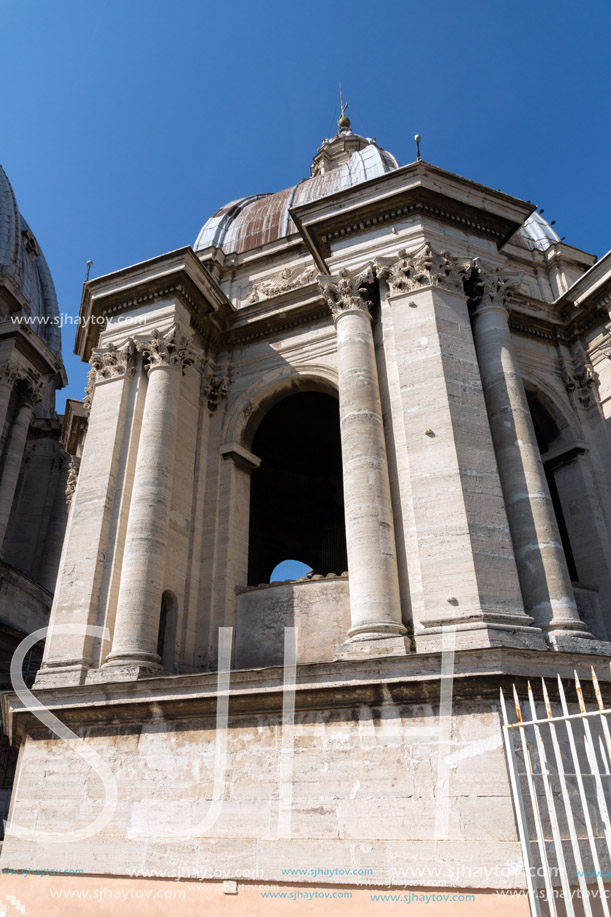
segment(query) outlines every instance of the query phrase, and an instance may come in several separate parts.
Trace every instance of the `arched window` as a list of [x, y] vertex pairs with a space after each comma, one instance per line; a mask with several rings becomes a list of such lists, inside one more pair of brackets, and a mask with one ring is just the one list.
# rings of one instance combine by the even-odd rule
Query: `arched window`
[[248, 584], [268, 583], [276, 565], [287, 558], [306, 558], [315, 574], [342, 573], [347, 569], [344, 514], [342, 468], [338, 400], [321, 392], [306, 391], [291, 395], [276, 403], [263, 418], [253, 439], [252, 450], [261, 460], [260, 467], [253, 471], [251, 481]]
[[175, 659], [177, 616], [177, 601], [173, 592], [166, 590], [162, 596], [157, 649], [157, 653], [160, 657], [162, 666], [167, 673], [171, 674], [175, 673]]

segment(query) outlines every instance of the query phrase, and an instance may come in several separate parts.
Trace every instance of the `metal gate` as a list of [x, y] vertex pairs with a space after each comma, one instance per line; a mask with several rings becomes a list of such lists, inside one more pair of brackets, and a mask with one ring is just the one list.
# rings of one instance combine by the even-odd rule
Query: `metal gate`
[[[611, 917], [605, 882], [611, 887], [611, 824], [609, 816], [611, 805], [611, 738], [608, 719], [611, 709], [605, 709], [596, 674], [592, 668], [592, 679], [596, 702], [591, 710], [587, 710], [578, 676], [574, 679], [578, 711], [570, 712], [564, 687], [558, 675], [554, 713], [546, 683], [542, 678], [542, 696], [537, 707], [532, 688], [528, 682], [528, 713], [523, 711], [514, 684], [512, 704], [507, 703], [501, 689], [503, 729], [513, 796], [532, 912], [535, 916], [541, 914], [594, 917]], [[508, 711], [512, 705], [515, 713], [509, 721]]]

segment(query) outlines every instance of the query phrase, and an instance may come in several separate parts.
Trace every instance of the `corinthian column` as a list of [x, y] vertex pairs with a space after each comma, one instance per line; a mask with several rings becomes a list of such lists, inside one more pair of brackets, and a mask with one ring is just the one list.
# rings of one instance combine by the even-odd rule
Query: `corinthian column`
[[484, 393], [525, 607], [545, 633], [550, 644], [570, 647], [578, 637], [591, 641], [592, 636], [579, 618], [567, 566], [528, 405], [510, 333], [506, 303], [518, 284], [517, 278], [504, 277], [495, 266], [486, 269], [476, 264], [467, 286], [474, 309], [472, 316], [475, 343]]
[[31, 377], [23, 378], [17, 385], [17, 409], [11, 427], [7, 441], [0, 485], [0, 546], [3, 542], [12, 506], [22, 462], [34, 405], [41, 397], [42, 380]]
[[338, 655], [357, 653], [406, 653], [405, 627], [402, 623], [393, 518], [382, 414], [369, 303], [362, 296], [366, 276], [342, 271], [338, 277], [320, 277], [320, 286], [332, 312], [337, 333], [340, 421], [351, 618], [350, 641]]
[[185, 366], [193, 362], [186, 341], [175, 328], [165, 335], [155, 334], [151, 340], [136, 345], [144, 353], [149, 377], [143, 416], [124, 552], [112, 649], [104, 666], [135, 665], [155, 670], [160, 668], [157, 647], [162, 595], [164, 583], [166, 548], [170, 502], [174, 468], [174, 456], [181, 377]]

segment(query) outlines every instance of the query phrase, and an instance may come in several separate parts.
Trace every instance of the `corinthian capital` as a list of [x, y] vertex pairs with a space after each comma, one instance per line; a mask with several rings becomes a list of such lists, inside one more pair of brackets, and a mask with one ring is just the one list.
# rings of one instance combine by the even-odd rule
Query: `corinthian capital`
[[169, 331], [164, 334], [155, 329], [152, 333], [151, 338], [146, 341], [138, 341], [136, 345], [138, 351], [144, 355], [146, 368], [149, 373], [155, 367], [163, 366], [175, 367], [184, 373], [184, 369], [195, 361], [195, 357], [191, 351], [188, 339], [180, 333], [177, 326], [173, 326]]
[[136, 346], [133, 339], [129, 339], [126, 344], [120, 347], [110, 344], [93, 349], [90, 361], [91, 368], [88, 377], [88, 382], [83, 403], [86, 410], [90, 410], [95, 387], [99, 382], [111, 380], [123, 376], [130, 378], [135, 371]]
[[514, 294], [519, 288], [523, 274], [515, 273], [504, 274], [498, 266], [487, 265], [483, 264], [476, 258], [472, 265], [472, 270], [466, 284], [470, 303], [473, 307], [478, 308], [494, 304], [506, 307]]
[[436, 252], [428, 242], [414, 252], [409, 254], [405, 249], [398, 251], [398, 259], [391, 263], [385, 262], [375, 262], [376, 275], [387, 282], [392, 294], [410, 292], [422, 287], [429, 286], [443, 287], [452, 290], [463, 291], [463, 282], [470, 269], [470, 264], [458, 261], [448, 251]]
[[41, 377], [28, 373], [24, 373], [19, 379], [17, 383], [17, 392], [20, 403], [32, 407], [39, 403], [42, 399], [44, 385], [44, 381]]
[[0, 367], [0, 384], [7, 386], [11, 389], [23, 376], [23, 371], [14, 361], [10, 360]]
[[318, 282], [323, 296], [329, 306], [334, 319], [345, 312], [353, 310], [368, 311], [372, 308], [372, 303], [364, 298], [367, 294], [367, 285], [374, 280], [373, 265], [367, 265], [366, 269], [350, 272], [343, 268], [337, 276], [325, 275], [319, 275]]

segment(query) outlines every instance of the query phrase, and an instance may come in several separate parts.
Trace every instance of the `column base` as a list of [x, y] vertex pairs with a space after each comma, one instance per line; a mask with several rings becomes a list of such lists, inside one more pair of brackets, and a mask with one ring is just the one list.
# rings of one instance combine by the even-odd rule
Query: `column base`
[[100, 669], [91, 669], [87, 674], [86, 684], [96, 684], [126, 681], [134, 681], [162, 676], [167, 674], [159, 663], [128, 661], [122, 662], [105, 663]]
[[42, 666], [37, 673], [33, 687], [37, 689], [53, 688], [57, 687], [82, 685], [86, 683], [87, 675], [90, 670], [90, 664], [84, 663], [71, 664], [56, 666]]
[[553, 651], [583, 653], [604, 656], [611, 656], [611, 642], [603, 641], [577, 633], [564, 632], [558, 633], [551, 631], [546, 636], [549, 646]]
[[509, 647], [517, 649], [526, 649], [547, 650], [548, 646], [540, 628], [534, 626], [494, 623], [487, 623], [482, 621], [462, 622], [450, 622], [443, 626], [426, 627], [415, 633], [416, 651], [420, 653], [442, 652], [443, 634], [451, 628], [455, 629], [454, 649], [461, 650], [500, 647]]
[[345, 643], [336, 645], [334, 649], [334, 660], [359, 659], [378, 656], [389, 656], [406, 655], [411, 652], [411, 642], [408, 636], [391, 635], [376, 637], [372, 633], [368, 638], [366, 634], [356, 640], [349, 640]]

